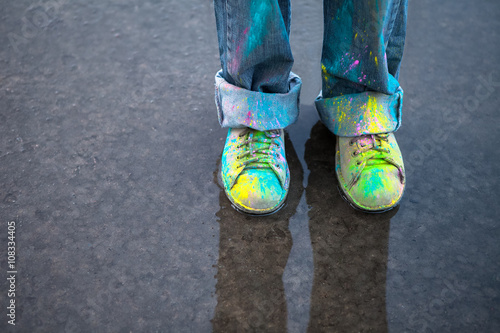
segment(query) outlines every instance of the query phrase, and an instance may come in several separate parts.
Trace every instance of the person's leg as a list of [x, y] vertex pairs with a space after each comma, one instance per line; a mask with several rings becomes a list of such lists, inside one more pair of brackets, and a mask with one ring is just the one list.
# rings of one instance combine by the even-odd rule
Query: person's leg
[[216, 88], [215, 97], [220, 125], [229, 129], [222, 159], [222, 177], [226, 193], [233, 204], [239, 209], [249, 213], [262, 214], [277, 210], [285, 200], [288, 191], [289, 173], [284, 151], [284, 133], [282, 129], [296, 121], [298, 114], [299, 96], [301, 84], [300, 78], [291, 72], [293, 60], [289, 43], [290, 19], [290, 0], [214, 0], [221, 64], [222, 69], [216, 75]]
[[322, 59], [322, 92], [315, 103], [322, 121], [330, 130], [338, 136], [337, 171], [340, 185], [347, 198], [358, 208], [371, 211], [383, 210], [394, 207], [402, 197], [405, 181], [403, 161], [393, 134], [401, 125], [401, 117], [403, 93], [398, 81], [399, 70], [403, 52], [406, 28], [407, 0], [369, 0], [365, 1], [345, 0], [324, 0], [324, 19], [325, 23]]

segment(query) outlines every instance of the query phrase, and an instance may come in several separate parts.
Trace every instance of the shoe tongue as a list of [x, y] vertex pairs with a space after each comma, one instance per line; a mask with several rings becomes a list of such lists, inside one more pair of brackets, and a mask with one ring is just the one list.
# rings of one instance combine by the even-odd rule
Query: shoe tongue
[[254, 132], [253, 137], [252, 143], [248, 145], [248, 148], [253, 150], [264, 149], [268, 149], [271, 142], [272, 142], [272, 138], [268, 137], [265, 133], [266, 132]]
[[[255, 141], [259, 140], [270, 139], [265, 133], [265, 132], [258, 131], [254, 131], [253, 134], [253, 140]], [[255, 145], [255, 142], [254, 143]]]
[[[260, 149], [268, 149], [271, 142], [272, 138], [268, 137], [265, 132], [255, 131], [253, 134], [253, 138], [252, 143], [247, 146], [247, 149], [254, 151]], [[253, 162], [248, 164], [246, 168], [250, 169], [255, 168], [270, 168], [269, 164], [265, 162]], [[249, 158], [254, 157], [252, 156], [256, 155], [260, 157], [264, 157], [268, 155], [262, 151], [255, 153], [250, 153]]]
[[393, 165], [391, 163], [387, 162], [386, 157], [387, 159], [387, 153], [383, 151], [381, 151], [371, 150], [369, 153], [370, 155], [366, 161], [366, 166], [374, 167], [379, 166], [385, 167], [389, 165]]
[[366, 166], [383, 166], [392, 165], [392, 164], [387, 162], [385, 159], [377, 157], [375, 157], [368, 159], [366, 162]]
[[380, 167], [385, 167], [392, 164], [386, 161], [387, 153], [376, 149], [372, 149], [379, 143], [381, 146], [381, 142], [374, 142], [374, 140], [380, 140], [380, 138], [385, 138], [389, 135], [385, 133], [381, 134], [373, 135], [373, 140], [371, 135], [367, 135], [360, 138], [358, 142], [360, 147], [364, 147], [369, 146], [369, 157], [366, 161], [365, 167], [373, 168]]
[[372, 139], [368, 136], [364, 136], [358, 140], [358, 143], [360, 147], [371, 146], [373, 145], [373, 143]]
[[247, 164], [245, 168], [246, 169], [264, 169], [266, 168], [271, 169], [270, 165], [268, 163], [260, 162], [252, 162], [248, 164]]

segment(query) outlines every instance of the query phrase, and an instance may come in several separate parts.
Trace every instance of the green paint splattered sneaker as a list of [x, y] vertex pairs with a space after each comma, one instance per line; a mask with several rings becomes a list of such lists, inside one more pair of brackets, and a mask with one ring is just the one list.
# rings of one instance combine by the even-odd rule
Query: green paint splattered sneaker
[[239, 129], [231, 128], [229, 130], [222, 157], [221, 174], [226, 195], [235, 207], [237, 209], [249, 214], [267, 214], [277, 211], [284, 203], [289, 190], [290, 174], [285, 154], [284, 133], [282, 129], [266, 131], [259, 131], [248, 128]]
[[400, 150], [393, 133], [365, 135], [355, 137], [337, 137], [336, 158], [336, 172], [340, 187], [347, 200], [356, 208], [371, 212], [380, 212], [388, 210], [396, 206], [402, 197], [405, 186], [405, 173], [403, 161]]

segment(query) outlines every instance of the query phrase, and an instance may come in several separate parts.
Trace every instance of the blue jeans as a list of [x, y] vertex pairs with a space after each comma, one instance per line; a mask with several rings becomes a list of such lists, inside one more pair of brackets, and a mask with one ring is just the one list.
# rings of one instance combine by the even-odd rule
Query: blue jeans
[[[322, 122], [337, 136], [355, 136], [391, 132], [397, 130], [401, 123], [403, 91], [398, 82], [398, 78], [405, 40], [407, 9], [407, 0], [324, 0], [324, 29], [322, 59], [322, 89], [315, 103]], [[220, 56], [222, 69], [216, 74], [216, 102], [220, 124], [224, 127], [248, 127], [260, 130], [284, 128], [298, 119], [301, 79], [292, 72], [293, 58], [289, 42], [291, 12], [289, 0], [214, 0]]]

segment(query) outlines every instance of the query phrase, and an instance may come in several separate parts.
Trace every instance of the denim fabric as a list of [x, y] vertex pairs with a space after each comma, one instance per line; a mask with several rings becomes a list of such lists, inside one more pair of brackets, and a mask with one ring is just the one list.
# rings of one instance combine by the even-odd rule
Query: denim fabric
[[[403, 92], [397, 80], [404, 47], [406, 24], [407, 0], [324, 0], [324, 33], [322, 59], [322, 90], [315, 103], [321, 119], [330, 130], [339, 136], [353, 136], [395, 131], [400, 126]], [[261, 130], [273, 129], [277, 126], [285, 127], [296, 120], [298, 112], [298, 97], [301, 83], [299, 78], [291, 72], [293, 60], [289, 43], [290, 21], [290, 0], [214, 0], [222, 71], [216, 75], [216, 102], [221, 125], [225, 127], [250, 127]]]
[[292, 52], [289, 43], [289, 37], [291, 10], [289, 0], [214, 0], [222, 73], [222, 77], [230, 84], [249, 90], [267, 93], [288, 93], [289, 86], [288, 81], [293, 62]]
[[248, 127], [262, 131], [274, 129], [282, 129], [293, 123], [297, 120], [299, 111], [299, 99], [301, 84], [300, 78], [291, 71], [287, 82], [289, 86], [286, 93], [266, 93], [258, 91], [253, 91], [238, 87], [227, 82], [222, 76], [222, 70], [216, 74], [216, 88], [215, 99], [217, 107], [219, 121], [222, 127], [239, 128]]
[[325, 1], [324, 0], [324, 33], [321, 65], [322, 69], [322, 90], [315, 103], [323, 123], [335, 134], [341, 136], [358, 136], [362, 134], [373, 134], [396, 131], [401, 123], [401, 115], [403, 92], [398, 82], [399, 71], [402, 58], [405, 39], [406, 25], [407, 0], [368, 0], [364, 1], [346, 0]]
[[357, 136], [365, 134], [376, 134], [392, 132], [398, 129], [401, 123], [401, 113], [403, 92], [401, 88], [391, 95], [370, 91], [353, 94], [342, 95], [332, 98], [323, 98], [321, 92], [315, 102], [319, 114], [322, 122], [334, 133], [339, 136]]

